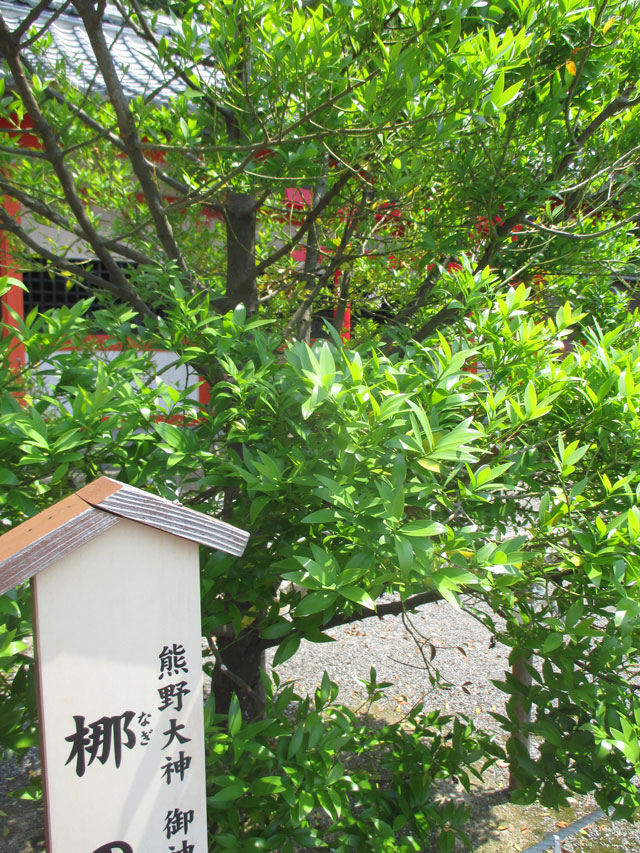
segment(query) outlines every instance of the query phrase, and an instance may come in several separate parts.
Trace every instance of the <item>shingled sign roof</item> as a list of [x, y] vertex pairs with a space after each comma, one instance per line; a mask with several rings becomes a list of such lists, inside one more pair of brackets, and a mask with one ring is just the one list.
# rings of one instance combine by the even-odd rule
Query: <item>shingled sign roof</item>
[[120, 518], [129, 519], [235, 556], [242, 555], [249, 537], [248, 533], [204, 514], [107, 477], [101, 477], [51, 507], [0, 536], [0, 595], [33, 576], [64, 555], [70, 553], [105, 530], [117, 523]]
[[[176, 76], [174, 72], [163, 68], [156, 49], [133, 30], [114, 6], [107, 4], [103, 18], [103, 29], [126, 96], [130, 98], [140, 97], [161, 102], [177, 96], [187, 88], [187, 83]], [[47, 27], [46, 31], [51, 37], [51, 41], [44, 51], [31, 51], [29, 55], [34, 66], [45, 79], [53, 76], [57, 65], [64, 59], [66, 77], [73, 87], [83, 91], [91, 90], [103, 95], [106, 91], [86, 32], [81, 19], [72, 5], [53, 0], [49, 9], [40, 13], [32, 30], [37, 33], [51, 19], [62, 6], [67, 6]], [[0, 12], [10, 30], [15, 30], [38, 3], [34, 0], [0, 0]], [[163, 14], [154, 17], [154, 34], [159, 37], [181, 31], [179, 21]], [[215, 82], [215, 70], [200, 62], [197, 70], [189, 66], [190, 73], [198, 71], [209, 84]]]

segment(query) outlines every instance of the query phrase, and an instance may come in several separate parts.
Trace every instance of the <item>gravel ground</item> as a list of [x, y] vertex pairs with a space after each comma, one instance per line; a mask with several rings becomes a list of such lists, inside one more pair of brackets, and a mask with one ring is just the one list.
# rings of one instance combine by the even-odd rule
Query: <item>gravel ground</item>
[[[376, 668], [378, 682], [389, 681], [393, 685], [375, 708], [382, 718], [398, 719], [416, 702], [424, 700], [425, 707], [468, 714], [479, 727], [495, 732], [499, 730], [490, 712], [504, 712], [504, 696], [490, 683], [490, 679], [501, 679], [508, 664], [508, 649], [499, 645], [491, 648], [489, 632], [474, 619], [441, 602], [423, 607], [411, 617], [414, 632], [437, 648], [433, 663], [438, 666], [442, 677], [453, 685], [448, 689], [431, 690], [418, 647], [399, 617], [374, 618], [331, 630], [336, 642], [320, 644], [303, 643], [295, 656], [277, 669], [280, 680], [295, 680], [300, 694], [314, 693], [325, 669], [340, 688], [339, 700], [353, 708], [364, 702], [367, 692], [358, 679], [368, 680], [371, 665]], [[473, 787], [470, 797], [454, 786], [442, 793], [466, 799], [472, 808], [470, 831], [476, 853], [507, 853], [511, 851], [525, 851], [549, 834], [549, 849], [554, 850], [551, 835], [597, 807], [591, 798], [573, 802], [571, 807], [556, 813], [538, 806], [520, 807], [510, 805], [505, 794], [507, 771], [505, 766], [495, 766]], [[32, 753], [24, 765], [0, 764], [0, 853], [34, 853], [43, 849], [42, 815], [39, 804], [9, 799], [5, 793], [17, 785], [24, 785], [36, 767], [37, 757]], [[640, 829], [625, 822], [613, 824], [604, 818], [561, 843], [564, 853], [601, 853], [605, 851], [640, 852]]]
[[26, 787], [29, 783], [32, 774], [39, 774], [39, 764], [38, 751], [32, 748], [21, 765], [14, 761], [7, 761], [0, 765], [0, 853], [35, 853], [44, 850], [44, 829], [42, 803], [31, 800], [19, 800], [8, 796], [9, 792]]
[[411, 627], [418, 639], [428, 640], [437, 650], [432, 664], [438, 667], [443, 680], [452, 684], [451, 688], [433, 690], [430, 686], [419, 647], [398, 616], [372, 618], [328, 631], [337, 642], [316, 644], [303, 641], [297, 654], [276, 669], [281, 680], [295, 680], [298, 692], [312, 694], [318, 685], [318, 676], [324, 669], [340, 689], [339, 700], [353, 708], [366, 700], [366, 691], [359, 680], [368, 680], [371, 666], [376, 669], [378, 682], [392, 682], [384, 700], [377, 703], [378, 710], [393, 717], [403, 713], [414, 704], [424, 699], [426, 709], [438, 708], [467, 714], [485, 729], [496, 731], [498, 726], [490, 715], [492, 711], [504, 712], [504, 695], [490, 683], [490, 679], [502, 679], [508, 664], [508, 649], [500, 644], [490, 649], [491, 635], [478, 621], [444, 602], [424, 606], [409, 616]]
[[[502, 680], [508, 665], [508, 649], [499, 643], [492, 647], [490, 633], [475, 619], [443, 602], [424, 606], [411, 616], [412, 632], [433, 644], [437, 649], [433, 664], [437, 665], [443, 679], [451, 684], [449, 689], [431, 690], [417, 643], [398, 617], [372, 618], [328, 631], [337, 642], [320, 644], [303, 642], [295, 656], [276, 668], [280, 679], [295, 681], [299, 694], [313, 694], [325, 669], [340, 688], [339, 700], [353, 708], [365, 701], [366, 691], [359, 679], [368, 680], [370, 666], [376, 667], [378, 682], [387, 681], [393, 685], [376, 707], [380, 716], [398, 720], [413, 704], [423, 700], [426, 709], [436, 708], [468, 715], [479, 728], [496, 733], [501, 732], [490, 712], [504, 713], [505, 696], [490, 683], [492, 679]], [[578, 819], [595, 811], [598, 807], [591, 796], [572, 801], [569, 807], [555, 812], [537, 805], [522, 807], [510, 804], [505, 793], [508, 777], [507, 767], [500, 763], [487, 772], [481, 783], [474, 784], [470, 796], [454, 785], [442, 792], [467, 801], [471, 805], [472, 815], [469, 830], [475, 853], [504, 853], [527, 850], [544, 839], [549, 844], [544, 848], [559, 853], [602, 853], [609, 851], [640, 852], [640, 826], [621, 821], [613, 823], [604, 817], [561, 841], [561, 848], [554, 848], [553, 834], [560, 833]]]

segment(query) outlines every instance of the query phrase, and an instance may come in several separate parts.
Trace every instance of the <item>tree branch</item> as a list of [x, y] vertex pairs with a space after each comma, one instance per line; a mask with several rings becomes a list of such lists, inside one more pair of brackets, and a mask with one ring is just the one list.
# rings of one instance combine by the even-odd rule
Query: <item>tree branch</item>
[[575, 145], [565, 156], [551, 175], [550, 178], [556, 179], [564, 174], [571, 163], [584, 147], [587, 142], [607, 120], [624, 111], [632, 108], [640, 103], [640, 97], [630, 98], [633, 88], [628, 88], [625, 92], [616, 98], [600, 112], [577, 138]]
[[[347, 616], [342, 613], [338, 614], [320, 628], [323, 632], [342, 625], [348, 624], [368, 618], [375, 617], [381, 618], [386, 615], [398, 615], [404, 612], [409, 611], [428, 603], [433, 603], [443, 600], [441, 595], [435, 589], [427, 592], [419, 593], [405, 600], [399, 599], [377, 605], [376, 610], [368, 608], [363, 608], [357, 613]], [[281, 638], [263, 641], [263, 648], [267, 649], [281, 644], [289, 635]]]
[[[102, 125], [78, 106], [70, 102], [59, 92], [51, 86], [47, 86], [44, 91], [47, 96], [52, 98], [65, 107], [87, 127], [95, 132], [103, 139], [108, 142], [121, 152], [126, 154], [126, 149], [122, 140], [108, 129]], [[188, 186], [163, 170], [156, 164], [144, 158], [147, 168], [153, 172], [161, 183], [182, 194], [187, 198], [193, 193]], [[206, 205], [217, 212], [221, 210], [220, 206], [209, 204]], [[165, 146], [158, 146], [159, 149], [175, 149], [175, 147]], [[192, 203], [200, 202], [204, 196], [197, 198]]]
[[[42, 113], [25, 74], [18, 49], [4, 19], [0, 14], [0, 48], [13, 77], [15, 87], [34, 126], [34, 130], [41, 138], [49, 160], [54, 169], [66, 200], [88, 242], [98, 257], [109, 271], [121, 297], [127, 301], [140, 312], [149, 316], [155, 316], [154, 312], [147, 306], [128, 282], [123, 272], [115, 261], [88, 217], [83, 203], [77, 191], [73, 176], [64, 163], [64, 156], [58, 144], [56, 136]], [[29, 245], [21, 236], [22, 241]]]
[[[52, 4], [52, 0], [41, 0], [28, 14], [25, 18], [12, 34], [15, 40], [19, 42], [22, 37], [36, 21], [44, 11], [48, 10]], [[71, 0], [67, 0], [56, 9], [54, 9], [52, 14], [43, 27], [30, 39], [21, 45], [21, 50], [29, 46], [40, 38], [57, 18], [67, 9], [70, 4]]]
[[57, 268], [71, 273], [97, 287], [108, 291], [121, 298], [123, 294], [118, 286], [90, 272], [85, 268], [67, 261], [36, 242], [4, 209], [0, 206], [0, 229], [11, 233], [33, 252], [35, 256], [44, 258]]
[[315, 287], [308, 292], [306, 297], [288, 321], [282, 333], [282, 337], [285, 339], [289, 336], [294, 328], [296, 328], [325, 285], [327, 280], [326, 274], [319, 277]]
[[[254, 272], [255, 279], [281, 258], [291, 253], [291, 251], [301, 240], [313, 225], [332, 200], [336, 197], [352, 176], [350, 172], [345, 172], [338, 179], [332, 187], [320, 201], [313, 210], [310, 211], [303, 224], [288, 242], [267, 258], [256, 265]], [[242, 282], [241, 286], [245, 286], [249, 282]]]
[[565, 101], [564, 108], [565, 127], [571, 141], [575, 141], [575, 130], [571, 127], [570, 116], [570, 106], [582, 74], [587, 59], [591, 52], [595, 35], [599, 26], [608, 3], [608, 0], [603, 0], [597, 12], [589, 33], [587, 43], [582, 51], [576, 72], [569, 87]]
[[[306, 283], [307, 295], [302, 304], [294, 314], [294, 318], [288, 323], [284, 333], [286, 338], [292, 328], [297, 328], [297, 337], [309, 342], [311, 325], [311, 307], [322, 286], [327, 280], [326, 275], [318, 275], [318, 262], [320, 251], [317, 221], [309, 228], [304, 263], [304, 270], [303, 277]], [[328, 158], [325, 154], [323, 158], [323, 171], [314, 188], [312, 200], [312, 210], [318, 206], [327, 193], [328, 179]], [[318, 279], [315, 286], [313, 286], [314, 279]]]
[[[80, 238], [86, 241], [86, 236], [79, 227], [57, 212], [43, 201], [32, 196], [20, 190], [9, 182], [0, 177], [0, 189], [6, 195], [14, 199], [37, 215], [41, 216], [51, 223], [58, 226]], [[157, 261], [122, 242], [115, 240], [104, 240], [104, 246], [110, 250], [140, 265], [154, 265]]]
[[[144, 17], [144, 11], [136, 0], [129, 0], [139, 22], [139, 26], [136, 26], [131, 16], [118, 0], [113, 0], [123, 18], [131, 28], [158, 51], [158, 40]], [[201, 94], [205, 102], [216, 111], [226, 118], [234, 117], [233, 111], [224, 106], [211, 97], [202, 87], [197, 85], [189, 75], [176, 63], [169, 56], [169, 62], [174, 72], [176, 79], [182, 80], [188, 88]], [[167, 61], [167, 54], [165, 54], [164, 60]]]
[[234, 685], [238, 687], [247, 695], [255, 701], [261, 704], [262, 700], [258, 696], [251, 686], [225, 665], [217, 648], [211, 637], [207, 637], [208, 646], [220, 670]]
[[[397, 320], [403, 321], [410, 318], [425, 305], [435, 286], [440, 276], [440, 270], [437, 264], [434, 264], [433, 268], [429, 271], [417, 289], [413, 298], [397, 315]], [[455, 260], [452, 256], [442, 260], [442, 265], [445, 266], [449, 263]]]
[[589, 234], [577, 233], [550, 228], [534, 221], [527, 217], [523, 219], [524, 224], [537, 231], [554, 236], [578, 240], [585, 240], [597, 238], [624, 229], [625, 225], [638, 222], [640, 219], [640, 214], [635, 214], [605, 229], [595, 232]]
[[[549, 185], [562, 177], [589, 140], [607, 120], [625, 110], [632, 108], [640, 103], [640, 97], [633, 99], [629, 97], [634, 89], [628, 88], [625, 92], [616, 98], [601, 111], [579, 135], [570, 149], [555, 168], [551, 170], [544, 183]], [[495, 228], [495, 235], [488, 243], [474, 270], [477, 273], [489, 265], [495, 253], [503, 241], [513, 230], [515, 226], [523, 223], [527, 215], [527, 207], [523, 206]]]
[[440, 327], [449, 323], [456, 319], [460, 313], [460, 308], [456, 308], [450, 307], [450, 303], [441, 309], [426, 322], [412, 337], [419, 343], [424, 341]]
[[190, 277], [186, 262], [173, 234], [173, 230], [167, 218], [153, 172], [144, 156], [135, 120], [126, 98], [102, 29], [100, 16], [96, 12], [91, 0], [74, 0], [74, 5], [82, 19], [118, 122], [119, 131], [129, 160], [142, 189], [161, 244], [169, 259], [174, 260], [182, 271]]

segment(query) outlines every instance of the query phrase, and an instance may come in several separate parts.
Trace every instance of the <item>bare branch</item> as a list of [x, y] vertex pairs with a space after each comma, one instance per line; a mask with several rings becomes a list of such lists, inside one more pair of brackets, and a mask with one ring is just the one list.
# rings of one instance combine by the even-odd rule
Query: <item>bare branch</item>
[[[12, 34], [15, 39], [18, 43], [27, 30], [33, 25], [43, 12], [49, 10], [52, 4], [52, 0], [41, 0], [28, 14]], [[55, 20], [67, 9], [70, 4], [71, 0], [67, 0], [58, 8], [53, 10], [52, 14], [47, 20], [44, 26], [30, 39], [21, 45], [21, 49], [26, 48], [42, 36]]]
[[[336, 197], [352, 176], [350, 172], [344, 172], [328, 191], [315, 208], [309, 212], [304, 222], [289, 241], [257, 265], [254, 272], [256, 278], [260, 275], [274, 263], [283, 257], [290, 254], [292, 249], [298, 244], [313, 225], [332, 200]], [[246, 285], [247, 281], [241, 284]]]
[[133, 170], [140, 184], [152, 217], [160, 242], [169, 258], [177, 262], [181, 270], [188, 275], [189, 271], [185, 260], [173, 234], [173, 230], [167, 218], [154, 174], [143, 154], [142, 145], [133, 114], [125, 97], [123, 89], [101, 26], [101, 20], [90, 0], [74, 0], [74, 4], [82, 19], [111, 102], [117, 118], [120, 135]]
[[[589, 140], [607, 120], [624, 111], [632, 108], [640, 103], [640, 97], [630, 98], [633, 89], [629, 88], [605, 107], [599, 113], [582, 132], [576, 139], [570, 149], [555, 168], [551, 171], [546, 180], [545, 184], [552, 184], [565, 174], [571, 164], [582, 150]], [[513, 230], [515, 226], [523, 223], [528, 214], [528, 206], [523, 206], [502, 223], [496, 227], [494, 236], [487, 244], [483, 253], [476, 265], [474, 272], [478, 272], [489, 265], [495, 253], [503, 241]]]
[[[53, 224], [58, 226], [82, 239], [86, 239], [84, 232], [76, 225], [60, 214], [43, 201], [32, 196], [20, 190], [9, 182], [0, 177], [0, 189], [6, 195], [11, 197], [36, 214], [43, 217]], [[140, 265], [152, 265], [157, 262], [152, 258], [117, 240], [110, 240], [106, 239], [103, 246]]]
[[618, 231], [623, 230], [626, 225], [638, 222], [640, 219], [640, 214], [635, 214], [605, 229], [588, 234], [565, 231], [548, 227], [536, 222], [526, 216], [523, 221], [526, 225], [537, 231], [554, 236], [567, 238], [575, 240], [585, 240], [597, 238]]
[[[18, 224], [16, 220], [0, 206], [0, 229], [11, 233], [17, 238], [38, 257], [44, 258], [57, 268], [73, 274], [79, 278], [101, 289], [108, 291], [121, 298], [123, 295], [119, 286], [90, 272], [86, 268], [67, 261], [63, 258], [53, 253], [47, 248], [36, 241]], [[129, 301], [132, 305], [136, 306], [130, 298]]]
[[[405, 600], [399, 599], [377, 605], [375, 610], [363, 607], [358, 612], [348, 616], [343, 613], [337, 614], [325, 624], [321, 626], [323, 632], [342, 625], [348, 624], [368, 618], [374, 617], [381, 618], [387, 615], [396, 615], [413, 610], [422, 605], [443, 600], [441, 595], [434, 590], [417, 594]], [[284, 637], [271, 640], [264, 640], [262, 644], [264, 649], [270, 648], [281, 644], [288, 635]]]
[[[156, 316], [151, 308], [144, 303], [133, 288], [109, 251], [86, 213], [84, 205], [78, 193], [73, 176], [64, 163], [63, 153], [58, 144], [56, 135], [42, 113], [25, 74], [18, 47], [0, 14], [0, 48], [13, 77], [15, 87], [33, 124], [34, 130], [42, 140], [45, 149], [56, 174], [65, 198], [84, 235], [98, 257], [109, 271], [120, 296], [131, 304], [139, 311], [149, 316]], [[21, 237], [25, 245], [29, 243]]]

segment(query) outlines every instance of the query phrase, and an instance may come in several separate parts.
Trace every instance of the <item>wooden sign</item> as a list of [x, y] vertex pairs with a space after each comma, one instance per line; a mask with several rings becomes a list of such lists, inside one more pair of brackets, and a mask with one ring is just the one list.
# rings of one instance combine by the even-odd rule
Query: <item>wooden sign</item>
[[240, 555], [248, 537], [244, 532], [216, 520], [106, 478], [101, 479], [0, 538], [0, 592], [33, 574], [34, 614], [40, 694], [40, 718], [48, 853], [207, 853], [198, 542]]

